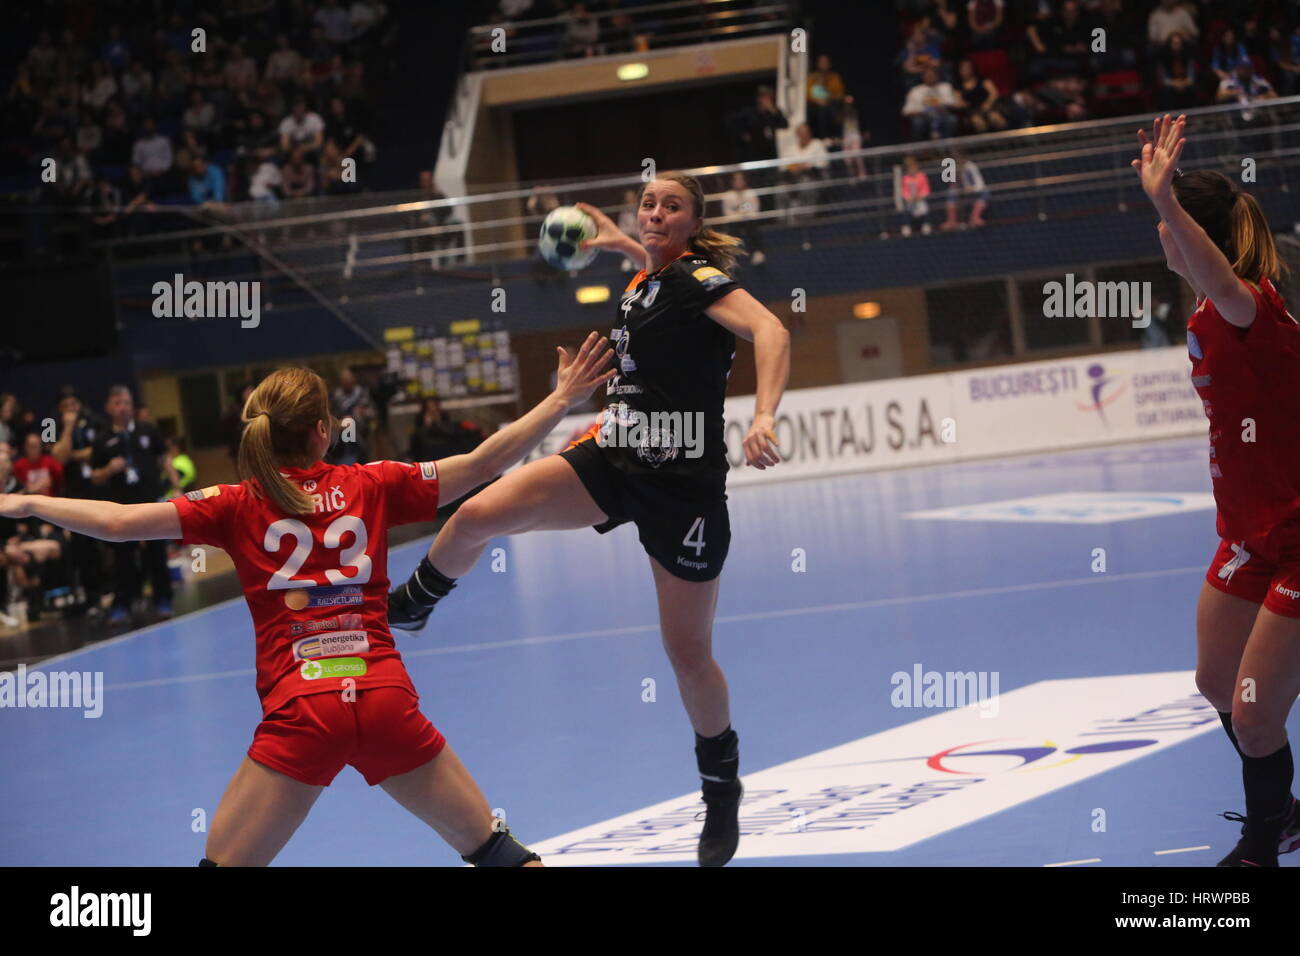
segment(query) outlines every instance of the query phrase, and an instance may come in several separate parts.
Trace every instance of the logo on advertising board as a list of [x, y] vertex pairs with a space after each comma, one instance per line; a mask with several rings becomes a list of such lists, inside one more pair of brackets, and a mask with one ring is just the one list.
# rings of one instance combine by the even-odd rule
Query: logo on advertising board
[[[1194, 689], [1194, 671], [1044, 681], [1001, 695], [1000, 715], [992, 721], [981, 717], [977, 705], [948, 711], [744, 776], [746, 792], [740, 811], [741, 838], [737, 859], [897, 851], [1173, 746], [1221, 726], [1216, 711]], [[702, 804], [696, 792], [533, 844], [550, 866], [694, 861], [701, 824], [696, 818]]]
[[1106, 419], [1104, 408], [1118, 399], [1125, 389], [1125, 385], [1115, 377], [1106, 375], [1104, 366], [1100, 363], [1092, 363], [1087, 370], [1088, 379], [1085, 384], [1090, 398], [1090, 402], [1075, 404], [1080, 411], [1096, 411], [1108, 428], [1110, 423]]

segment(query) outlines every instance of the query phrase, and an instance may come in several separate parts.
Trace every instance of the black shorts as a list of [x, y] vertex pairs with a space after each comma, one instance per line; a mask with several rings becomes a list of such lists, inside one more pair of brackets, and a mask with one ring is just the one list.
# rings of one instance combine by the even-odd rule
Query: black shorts
[[730, 529], [724, 482], [692, 482], [666, 476], [629, 476], [614, 466], [593, 438], [583, 439], [560, 453], [570, 464], [597, 505], [610, 517], [606, 522], [593, 526], [601, 534], [629, 521], [635, 522], [644, 550], [668, 572], [687, 581], [710, 582], [720, 574], [729, 549]]

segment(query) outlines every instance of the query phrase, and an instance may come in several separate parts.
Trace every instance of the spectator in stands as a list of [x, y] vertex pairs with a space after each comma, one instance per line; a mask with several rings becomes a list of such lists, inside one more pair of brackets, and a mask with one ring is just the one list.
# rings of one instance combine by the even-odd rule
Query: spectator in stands
[[[110, 388], [106, 409], [110, 426], [98, 434], [92, 457], [92, 480], [107, 500], [125, 504], [155, 502], [163, 490], [160, 462], [165, 447], [152, 424], [136, 422], [131, 391], [123, 385]], [[152, 584], [152, 599], [156, 612], [163, 617], [171, 617], [172, 588], [167, 563], [165, 541], [129, 542], [112, 543], [115, 560], [116, 585], [110, 623], [126, 623], [132, 604], [141, 597], [144, 576], [148, 576]]]
[[90, 201], [93, 233], [99, 239], [111, 238], [116, 232], [115, 226], [121, 211], [121, 193], [106, 176], [101, 175], [96, 178]]
[[326, 141], [320, 152], [320, 156], [317, 166], [317, 179], [321, 195], [337, 195], [353, 191], [353, 184], [345, 182], [343, 178], [342, 158], [335, 143], [332, 139]]
[[819, 139], [838, 139], [840, 135], [840, 117], [844, 96], [844, 86], [840, 75], [832, 69], [830, 57], [823, 54], [817, 58], [816, 69], [807, 76], [807, 116], [814, 136]]
[[236, 43], [231, 46], [229, 58], [223, 70], [224, 86], [231, 92], [237, 94], [242, 91], [255, 89], [258, 82], [258, 74], [256, 60], [244, 54], [242, 46]]
[[1300, 17], [1298, 17], [1293, 32], [1289, 35], [1282, 35], [1279, 30], [1277, 40], [1272, 46], [1272, 58], [1279, 75], [1283, 96], [1290, 96], [1300, 92]]
[[150, 115], [143, 120], [143, 132], [134, 144], [132, 152], [132, 163], [139, 167], [146, 177], [155, 180], [168, 174], [172, 167], [174, 156], [171, 141], [157, 129], [155, 120]]
[[309, 110], [305, 98], [299, 97], [294, 100], [291, 114], [282, 120], [279, 127], [281, 154], [290, 155], [296, 149], [300, 149], [313, 157], [323, 144], [324, 122], [318, 114]]
[[485, 439], [483, 433], [474, 423], [467, 420], [456, 421], [443, 411], [438, 399], [430, 397], [423, 400], [420, 413], [413, 427], [408, 450], [408, 460], [418, 462], [438, 460], [451, 455], [468, 453]]
[[128, 236], [144, 234], [149, 231], [147, 217], [141, 214], [156, 212], [157, 208], [152, 201], [152, 184], [139, 165], [133, 163], [128, 169], [128, 175], [122, 191], [124, 202], [119, 215], [120, 232]]
[[26, 62], [26, 66], [34, 80], [42, 84], [47, 84], [53, 79], [58, 59], [58, 53], [52, 42], [50, 32], [42, 29], [38, 35], [36, 44], [29, 50]]
[[1237, 36], [1232, 27], [1228, 25], [1224, 30], [1219, 39], [1213, 46], [1210, 56], [1210, 65], [1217, 77], [1217, 81], [1221, 83], [1232, 75], [1236, 65], [1249, 57], [1246, 46], [1238, 40]]
[[248, 181], [248, 188], [249, 198], [255, 202], [266, 204], [267, 209], [274, 209], [279, 203], [282, 178], [280, 169], [275, 163], [268, 159], [264, 159], [258, 163]]
[[96, 162], [112, 166], [125, 166], [130, 160], [132, 149], [132, 139], [126, 114], [121, 105], [113, 100], [107, 107], [98, 152], [94, 157]]
[[9, 455], [15, 454], [23, 433], [18, 429], [19, 413], [19, 407], [15, 394], [4, 393], [0, 395], [0, 446], [7, 446]]
[[[763, 251], [761, 232], [753, 218], [759, 214], [761, 207], [759, 198], [748, 185], [744, 173], [736, 170], [731, 177], [731, 188], [722, 196], [722, 209], [724, 217], [738, 217], [728, 224], [728, 230], [742, 239], [754, 265], [762, 265], [766, 257]], [[633, 196], [633, 203], [635, 206], [635, 192], [630, 191]], [[635, 231], [627, 234], [634, 235]]]
[[338, 0], [324, 0], [324, 4], [314, 14], [313, 21], [321, 30], [328, 42], [337, 47], [348, 43], [352, 37], [352, 20], [348, 11], [341, 6]]
[[293, 49], [286, 34], [281, 33], [276, 36], [276, 50], [269, 55], [264, 76], [265, 80], [278, 84], [290, 84], [297, 83], [301, 76], [305, 65], [302, 57], [297, 50]]
[[367, 460], [366, 445], [370, 422], [373, 415], [368, 391], [361, 385], [350, 367], [344, 367], [340, 373], [339, 384], [333, 392], [331, 398], [332, 412], [340, 426], [339, 436], [327, 459], [331, 464], [348, 465]]
[[919, 226], [922, 233], [927, 235], [932, 231], [928, 219], [929, 211], [928, 198], [931, 192], [928, 180], [914, 155], [904, 156], [902, 171], [898, 179], [898, 187], [895, 197], [895, 206], [903, 214], [902, 235], [906, 237], [911, 236], [913, 227]]
[[91, 63], [90, 76], [82, 87], [81, 98], [82, 104], [97, 113], [102, 110], [109, 100], [117, 94], [118, 89], [113, 74], [102, 60], [96, 60]]
[[360, 111], [355, 108], [350, 108], [342, 96], [335, 95], [330, 98], [325, 121], [325, 140], [334, 142], [340, 157], [355, 159], [359, 170], [373, 162], [376, 156], [376, 150], [358, 118]]
[[600, 22], [589, 12], [586, 4], [578, 0], [566, 14], [567, 18], [564, 37], [564, 45], [565, 55], [569, 57], [589, 57], [597, 55], [603, 50], [600, 44]]
[[126, 107], [136, 114], [146, 108], [152, 100], [154, 93], [154, 76], [141, 60], [133, 60], [121, 79], [121, 88]]
[[[71, 385], [61, 387], [56, 417], [56, 441], [50, 453], [63, 467], [65, 496], [72, 498], [95, 498], [100, 495], [92, 480], [92, 458], [96, 439], [106, 424], [91, 410], [84, 407]], [[68, 533], [67, 553], [85, 601], [86, 612], [93, 616], [101, 613], [99, 604], [104, 586], [104, 545], [96, 539], [76, 533]]]
[[1267, 125], [1270, 120], [1266, 113], [1250, 107], [1261, 101], [1277, 98], [1277, 94], [1267, 79], [1256, 72], [1252, 61], [1248, 56], [1239, 62], [1231, 75], [1220, 83], [1216, 98], [1217, 103], [1238, 102], [1243, 108], [1234, 118], [1239, 125], [1246, 126]]
[[289, 162], [285, 164], [281, 170], [281, 189], [285, 198], [292, 199], [307, 197], [315, 194], [317, 189], [316, 170], [314, 166], [306, 162], [304, 150], [296, 148], [291, 151]]
[[23, 444], [23, 456], [13, 462], [13, 473], [26, 494], [42, 494], [58, 497], [62, 495], [64, 482], [63, 468], [59, 461], [47, 452], [39, 434], [32, 431], [25, 436]]
[[1137, 65], [1137, 51], [1143, 47], [1143, 28], [1137, 14], [1130, 8], [1126, 10], [1122, 4], [1124, 0], [1102, 0], [1099, 9], [1095, 11], [1089, 25], [1092, 30], [1102, 29], [1106, 47], [1104, 52], [1090, 52], [1090, 63], [1093, 74], [1124, 69], [1134, 69]]
[[[624, 190], [622, 204], [617, 221], [619, 229], [627, 235], [637, 235], [637, 190]], [[632, 261], [624, 255], [620, 267], [622, 271], [633, 271]]]
[[942, 37], [931, 27], [929, 17], [924, 17], [915, 24], [899, 56], [905, 87], [910, 89], [924, 80], [925, 75], [932, 70], [937, 71], [941, 66]]
[[203, 208], [212, 209], [214, 204], [223, 204], [227, 201], [225, 175], [216, 163], [209, 163], [207, 159], [200, 155], [195, 155], [191, 162], [191, 169], [188, 181], [190, 201]]
[[795, 188], [786, 192], [787, 213], [791, 223], [817, 205], [820, 192], [820, 184], [825, 178], [829, 163], [825, 143], [820, 139], [813, 137], [809, 124], [803, 122], [796, 130], [796, 141], [783, 158], [793, 161], [782, 167], [784, 181]]
[[946, 82], [940, 82], [937, 71], [931, 68], [924, 73], [921, 83], [909, 90], [901, 113], [910, 120], [913, 139], [946, 138], [956, 135], [957, 121], [951, 110], [959, 104], [951, 85]]
[[960, 227], [959, 208], [962, 202], [970, 202], [971, 210], [967, 225], [978, 228], [986, 224], [983, 214], [987, 209], [991, 194], [977, 165], [958, 149], [954, 154], [956, 165], [954, 182], [949, 186], [947, 198], [947, 217], [940, 227], [944, 232]]
[[1176, 32], [1171, 35], [1156, 64], [1157, 85], [1156, 104], [1158, 110], [1184, 110], [1197, 105], [1197, 93], [1196, 86], [1198, 77], [1195, 57], [1187, 44], [1183, 34]]
[[169, 436], [164, 439], [165, 452], [162, 459], [162, 468], [167, 487], [160, 499], [166, 502], [185, 493], [194, 482], [196, 471], [195, 463], [187, 453], [187, 444], [183, 436]]
[[[772, 88], [765, 85], [758, 88], [754, 105], [740, 109], [726, 117], [726, 123], [733, 137], [736, 161], [743, 162], [777, 158], [776, 130], [788, 128], [788, 120], [776, 105]], [[753, 170], [753, 182], [762, 188], [775, 180], [771, 169]]]
[[1007, 119], [997, 110], [998, 92], [993, 80], [979, 75], [971, 59], [965, 58], [958, 63], [958, 82], [955, 91], [957, 104], [953, 110], [963, 129], [975, 133], [983, 133], [990, 129], [1003, 131], [1007, 126]]
[[1003, 42], [1002, 30], [1004, 22], [1004, 0], [968, 0], [966, 7], [966, 20], [970, 35], [971, 46], [976, 49], [993, 49], [1001, 46]]
[[216, 109], [214, 104], [208, 101], [201, 89], [195, 86], [190, 92], [188, 106], [182, 115], [182, 125], [185, 144], [191, 153], [210, 152], [216, 145], [214, 134], [216, 127]]
[[1192, 39], [1200, 36], [1193, 12], [1180, 0], [1160, 0], [1159, 5], [1152, 10], [1148, 18], [1148, 41], [1152, 49], [1157, 51], [1163, 47], [1173, 33], [1179, 32]]
[[[860, 125], [859, 114], [856, 102], [853, 96], [847, 95], [844, 100], [842, 129], [841, 150], [846, 153], [854, 153], [863, 149], [864, 135]], [[868, 178], [862, 156], [851, 156], [844, 161], [855, 182], [859, 182]]]
[[1036, 80], [1043, 80], [1054, 74], [1065, 75], [1076, 75], [1084, 72], [1084, 64], [1089, 51], [1089, 32], [1083, 19], [1078, 0], [1063, 0], [1060, 11], [1045, 20], [1036, 20], [1026, 26], [1026, 37], [1030, 44], [1029, 75]]

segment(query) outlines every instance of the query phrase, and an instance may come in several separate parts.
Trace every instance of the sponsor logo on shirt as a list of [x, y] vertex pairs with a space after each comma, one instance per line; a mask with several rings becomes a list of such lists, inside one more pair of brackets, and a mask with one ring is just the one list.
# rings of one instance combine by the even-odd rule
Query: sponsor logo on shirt
[[286, 591], [284, 600], [287, 607], [292, 610], [301, 610], [314, 607], [332, 607], [342, 605], [362, 604], [364, 600], [361, 585], [339, 585], [337, 586], [325, 586], [308, 589], [297, 589]]
[[296, 660], [309, 660], [367, 653], [370, 649], [367, 632], [359, 629], [359, 631], [343, 631], [305, 637], [293, 642], [293, 652]]
[[367, 664], [362, 658], [348, 657], [320, 660], [305, 660], [300, 668], [300, 676], [307, 680], [363, 676], [367, 671]]
[[706, 266], [692, 271], [692, 276], [699, 281], [703, 288], [707, 290], [729, 281], [729, 277], [724, 273], [712, 266]]
[[345, 614], [336, 617], [319, 620], [291, 622], [290, 627], [290, 636], [297, 636], [303, 634], [311, 634], [326, 630], [357, 629], [362, 628], [362, 616], [358, 614]]
[[436, 480], [437, 474], [436, 464], [434, 461], [420, 462], [419, 467], [420, 476], [422, 480]]
[[185, 498], [192, 501], [199, 501], [211, 497], [219, 496], [221, 492], [221, 488], [218, 484], [197, 490], [186, 493]]
[[303, 482], [302, 487], [303, 491], [309, 493], [316, 491], [317, 484], [315, 480], [309, 479]]
[[645, 295], [641, 301], [642, 308], [650, 308], [653, 303], [662, 284], [661, 280], [656, 280], [648, 282]]

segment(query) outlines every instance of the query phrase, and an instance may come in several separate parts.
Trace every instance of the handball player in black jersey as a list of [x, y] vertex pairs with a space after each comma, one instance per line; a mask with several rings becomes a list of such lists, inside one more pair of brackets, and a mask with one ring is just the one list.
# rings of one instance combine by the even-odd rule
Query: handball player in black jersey
[[735, 853], [739, 838], [738, 809], [741, 797], [737, 735], [731, 726], [727, 682], [712, 653], [712, 628], [722, 568], [729, 546], [723, 406], [737, 335], [753, 342], [757, 377], [755, 417], [742, 443], [747, 465], [763, 469], [780, 463], [773, 420], [789, 376], [789, 335], [779, 319], [731, 279], [741, 240], [704, 225], [704, 193], [696, 178], [669, 172], [642, 186], [637, 211], [638, 243], [597, 208], [577, 203], [600, 226], [589, 246], [621, 252], [641, 268], [621, 297], [611, 337], [618, 371], [607, 387], [607, 404], [596, 426], [561, 453], [525, 465], [465, 502], [445, 525], [410, 580], [389, 595], [389, 626], [418, 631], [432, 608], [476, 562], [490, 539], [504, 534], [594, 526], [602, 534], [623, 523], [634, 522], [649, 559], [658, 599], [663, 641], [695, 734], [695, 749], [707, 811], [697, 855], [701, 866], [723, 866]]

